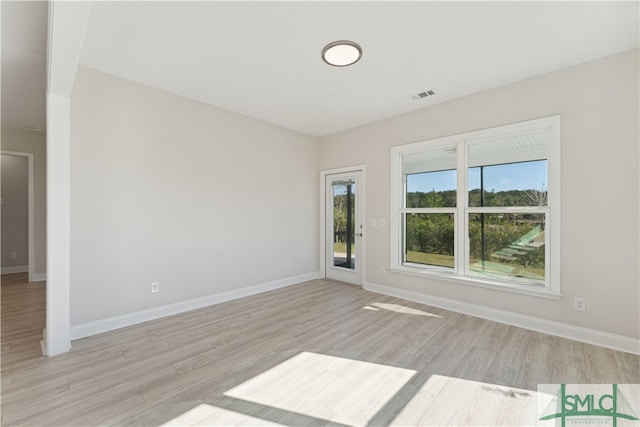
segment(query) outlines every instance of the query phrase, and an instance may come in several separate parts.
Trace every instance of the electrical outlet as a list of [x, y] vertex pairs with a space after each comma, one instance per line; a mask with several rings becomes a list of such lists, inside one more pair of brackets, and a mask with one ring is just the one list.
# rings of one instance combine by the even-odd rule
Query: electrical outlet
[[586, 311], [586, 299], [581, 297], [575, 297], [574, 300], [574, 309], [578, 311]]
[[290, 262], [289, 260], [285, 260], [284, 263], [284, 267], [286, 270], [290, 269]]
[[15, 252], [11, 252], [10, 255], [10, 259], [14, 260], [17, 259], [17, 253]]
[[383, 275], [386, 274], [386, 268], [385, 266], [381, 266], [381, 272]]
[[153, 282], [151, 285], [151, 292], [154, 293], [158, 293], [159, 291], [159, 282]]

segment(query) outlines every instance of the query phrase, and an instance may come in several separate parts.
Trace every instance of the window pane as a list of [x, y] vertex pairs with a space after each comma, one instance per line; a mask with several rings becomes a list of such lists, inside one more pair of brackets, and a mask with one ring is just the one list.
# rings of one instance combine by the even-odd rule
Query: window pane
[[406, 208], [440, 207], [456, 207], [456, 174], [455, 170], [446, 171], [430, 172], [407, 175], [407, 183]]
[[406, 178], [406, 192], [405, 199], [407, 208], [442, 207], [456, 207], [456, 192], [457, 182], [455, 169], [457, 164], [456, 145], [448, 147], [403, 155], [403, 173]]
[[545, 277], [545, 261], [544, 234], [545, 214], [539, 214], [471, 213], [469, 217], [469, 232], [470, 252], [469, 269], [471, 274], [496, 279], [505, 279], [527, 283], [544, 285]]
[[405, 247], [404, 262], [454, 268], [454, 244], [455, 240], [454, 225], [454, 215], [450, 213], [407, 213], [405, 216]]
[[475, 167], [468, 170], [469, 198], [469, 206], [474, 207], [539, 206], [547, 206], [547, 160], [540, 160], [527, 162]]
[[543, 206], [547, 204], [547, 148], [549, 136], [547, 130], [476, 142], [468, 144], [468, 177], [469, 207], [487, 206]]
[[345, 179], [332, 182], [333, 190], [333, 246], [334, 266], [351, 269], [355, 269], [356, 248], [355, 243], [355, 208], [356, 186], [355, 179]]

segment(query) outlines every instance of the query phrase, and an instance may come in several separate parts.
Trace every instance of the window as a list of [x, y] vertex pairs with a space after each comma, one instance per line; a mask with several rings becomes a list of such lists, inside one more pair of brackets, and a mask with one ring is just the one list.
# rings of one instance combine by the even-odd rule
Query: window
[[560, 117], [546, 118], [392, 148], [392, 254], [391, 267], [394, 271], [412, 274], [431, 275], [460, 282], [536, 295], [555, 297], [560, 296], [559, 275], [560, 163]]

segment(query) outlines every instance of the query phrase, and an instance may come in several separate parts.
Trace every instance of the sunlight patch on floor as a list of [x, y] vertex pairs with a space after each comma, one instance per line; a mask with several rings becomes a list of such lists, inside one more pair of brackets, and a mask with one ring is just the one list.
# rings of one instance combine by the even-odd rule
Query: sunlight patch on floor
[[206, 404], [201, 404], [163, 424], [162, 427], [177, 426], [183, 427], [184, 426], [281, 426], [281, 424], [273, 423], [265, 420], [240, 413], [225, 409]]
[[[290, 414], [350, 426], [366, 426], [386, 406], [414, 376], [416, 371], [385, 365], [308, 352], [302, 352], [224, 393], [225, 397], [249, 404], [260, 405], [264, 410], [277, 409]], [[540, 425], [540, 404], [546, 405], [553, 396], [546, 393], [440, 375], [432, 375], [415, 393], [389, 425], [397, 426], [525, 426]], [[229, 426], [273, 426], [279, 424], [246, 414], [212, 405], [202, 404], [162, 425], [169, 426], [222, 425]]]
[[375, 303], [363, 307], [363, 309], [372, 310], [383, 310], [392, 311], [398, 313], [433, 317], [442, 318], [442, 316], [426, 312], [421, 310], [415, 309], [401, 305], [397, 304], [387, 303]]
[[415, 371], [406, 369], [308, 352], [303, 352], [242, 384], [226, 392], [225, 396], [236, 398], [325, 420], [348, 425], [365, 425], [414, 375]]
[[508, 426], [537, 425], [537, 392], [458, 378], [437, 375], [433, 375], [429, 379], [397, 416], [392, 424], [397, 425], [415, 426], [426, 425], [451, 426]]

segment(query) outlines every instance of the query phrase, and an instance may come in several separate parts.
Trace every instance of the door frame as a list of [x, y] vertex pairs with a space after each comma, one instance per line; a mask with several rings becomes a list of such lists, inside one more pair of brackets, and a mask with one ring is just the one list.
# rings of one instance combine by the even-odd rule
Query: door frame
[[34, 233], [35, 227], [34, 204], [35, 180], [34, 175], [35, 171], [34, 164], [34, 153], [22, 152], [6, 150], [0, 150], [0, 155], [7, 155], [27, 158], [28, 170], [28, 223], [28, 234], [27, 238], [28, 246], [28, 282], [34, 282], [35, 266], [35, 241]]
[[357, 195], [360, 198], [363, 233], [359, 250], [361, 274], [361, 281], [360, 286], [363, 286], [366, 281], [366, 239], [367, 235], [366, 224], [366, 165], [362, 164], [358, 165], [321, 171], [320, 174], [320, 268], [321, 276], [326, 278], [327, 269], [326, 260], [326, 239], [327, 235], [326, 216], [326, 179], [328, 175], [356, 172], [360, 173], [362, 179], [359, 185], [359, 189]]

